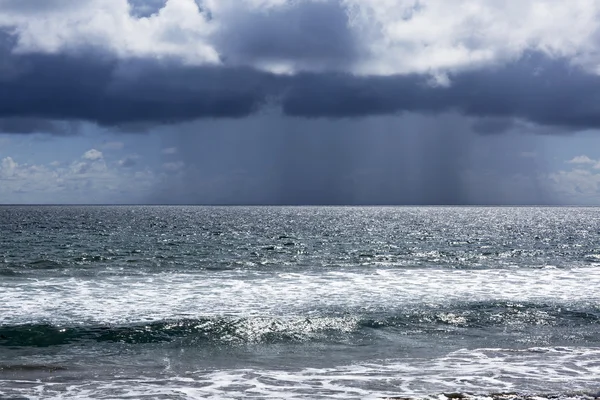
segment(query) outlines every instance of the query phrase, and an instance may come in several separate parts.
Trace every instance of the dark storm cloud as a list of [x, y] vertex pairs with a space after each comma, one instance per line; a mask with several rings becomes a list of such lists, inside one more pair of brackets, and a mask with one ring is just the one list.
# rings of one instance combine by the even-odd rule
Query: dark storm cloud
[[447, 87], [431, 86], [425, 77], [417, 75], [384, 77], [357, 77], [345, 74], [305, 74], [297, 76], [283, 103], [285, 114], [308, 117], [348, 117], [389, 114], [405, 111], [432, 113], [455, 111], [467, 116], [489, 118], [481, 124], [480, 129], [487, 132], [503, 130], [500, 118], [520, 118], [540, 124], [580, 128], [600, 128], [600, 78], [571, 65], [565, 60], [554, 60], [535, 54], [530, 54], [507, 66], [464, 72], [451, 76], [451, 85]]
[[78, 133], [81, 125], [78, 121], [58, 121], [35, 118], [30, 118], [11, 117], [7, 118], [0, 118], [0, 132], [5, 133], [18, 133], [22, 134], [37, 133], [48, 133], [58, 135], [72, 135]]
[[499, 117], [515, 117], [546, 125], [579, 128], [600, 128], [600, 77], [586, 72], [563, 59], [550, 59], [538, 54], [527, 54], [518, 61], [501, 68], [485, 69], [458, 75], [454, 78], [453, 95], [448, 101], [457, 103], [457, 109], [468, 115]]
[[242, 117], [256, 112], [267, 99], [269, 89], [277, 78], [250, 69], [240, 68], [191, 68], [165, 63], [154, 63], [143, 60], [120, 62], [100, 57], [80, 56], [27, 55], [12, 57], [19, 72], [10, 77], [0, 77], [0, 118], [28, 118], [58, 120], [85, 120], [104, 125], [132, 124], [145, 122], [158, 123], [170, 123], [206, 117]]
[[[313, 118], [333, 118], [396, 114], [404, 112], [429, 113], [454, 112], [475, 118], [487, 118], [475, 129], [482, 132], [498, 132], [511, 126], [501, 120], [520, 119], [543, 125], [577, 128], [600, 128], [600, 78], [571, 65], [565, 60], [550, 59], [536, 54], [528, 55], [509, 65], [451, 74], [449, 87], [431, 86], [429, 76], [413, 75], [378, 77], [362, 77], [344, 73], [318, 72], [293, 75], [276, 75], [246, 67], [221, 66], [207, 67], [184, 66], [175, 61], [139, 59], [118, 60], [98, 51], [89, 50], [76, 55], [14, 54], [11, 50], [15, 38], [5, 34], [0, 41], [0, 118], [5, 120], [0, 126], [12, 126], [12, 132], [30, 132], [44, 121], [89, 121], [105, 126], [130, 126], [145, 129], [160, 124], [175, 123], [205, 118], [240, 118], [256, 113], [266, 105], [281, 106], [284, 115]], [[269, 46], [266, 39], [280, 27], [270, 27], [265, 22], [263, 30], [231, 44], [243, 57], [274, 57], [279, 54], [300, 59], [315, 57], [343, 60], [352, 58], [352, 51], [347, 49], [333, 50], [326, 44], [303, 47], [299, 45], [285, 49], [284, 42], [273, 41]], [[342, 43], [344, 35], [341, 31], [335, 43]], [[291, 27], [288, 40], [298, 34]], [[46, 130], [51, 133], [57, 131], [50, 127]], [[339, 12], [331, 8], [332, 16]]]
[[235, 64], [240, 63], [244, 64], [260, 62], [269, 63], [292, 61], [295, 67], [302, 69], [315, 65], [320, 69], [337, 68], [350, 65], [358, 56], [357, 40], [348, 25], [347, 9], [339, 2], [333, 1], [320, 2], [294, 3], [265, 12], [260, 10], [252, 10], [242, 13], [227, 13], [221, 17], [224, 27], [216, 39], [216, 45], [226, 61]]

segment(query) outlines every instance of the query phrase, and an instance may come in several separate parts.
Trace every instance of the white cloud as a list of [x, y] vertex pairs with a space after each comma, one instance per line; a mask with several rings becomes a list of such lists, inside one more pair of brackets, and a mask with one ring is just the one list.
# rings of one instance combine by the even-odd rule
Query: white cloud
[[600, 201], [600, 173], [594, 173], [589, 170], [576, 168], [569, 171], [560, 171], [550, 174], [549, 178], [553, 185], [556, 192], [563, 195], [567, 203], [584, 204], [598, 204]]
[[[476, 68], [494, 64], [510, 62], [528, 51], [540, 51], [551, 57], [564, 56], [592, 70], [596, 70], [600, 62], [598, 41], [600, 2], [593, 0], [489, 0], [338, 0], [346, 9], [349, 28], [356, 42], [360, 58], [354, 63], [347, 63], [346, 68], [352, 73], [383, 75], [416, 73], [431, 73], [436, 84], [447, 85], [451, 82], [445, 72]], [[293, 7], [303, 3], [324, 0], [300, 0], [293, 2], [282, 0], [210, 0], [205, 2], [217, 22], [232, 9], [244, 12], [259, 9], [266, 13], [277, 7]], [[302, 65], [297, 61], [282, 59], [268, 67], [288, 73], [304, 69], [320, 69], [315, 65], [308, 65], [302, 59]], [[222, 26], [215, 26], [217, 32]]]
[[597, 64], [597, 43], [599, 2], [592, 0], [574, 0], [566, 2], [561, 0], [497, 0], [491, 1], [469, 0], [371, 0], [345, 0], [351, 11], [351, 23], [360, 33], [369, 53], [359, 67], [364, 72], [385, 74], [462, 69], [511, 60], [530, 50], [540, 51], [552, 56], [563, 56], [572, 57], [578, 62], [595, 68]]
[[600, 203], [600, 173], [594, 170], [600, 169], [600, 161], [591, 158], [586, 155], [579, 155], [566, 162], [573, 165], [572, 169], [557, 171], [548, 175], [548, 180], [553, 190], [563, 197], [563, 201], [567, 203], [578, 204], [596, 204]]
[[91, 150], [86, 151], [82, 156], [83, 159], [92, 161], [99, 160], [103, 158], [103, 153], [95, 149], [91, 149]]
[[567, 162], [571, 164], [593, 164], [597, 163], [597, 161], [590, 159], [588, 156], [584, 155], [579, 155], [581, 156], [577, 156]]
[[5, 179], [13, 177], [18, 167], [18, 164], [10, 157], [5, 157], [2, 161], [0, 165], [0, 178]]
[[46, 165], [38, 165], [20, 164], [11, 157], [6, 157], [0, 161], [0, 203], [110, 203], [115, 201], [134, 202], [143, 202], [159, 181], [161, 177], [148, 170], [121, 166], [117, 163], [111, 166], [107, 165], [102, 158], [92, 159], [81, 158], [70, 163], [59, 163], [53, 162]]
[[126, 0], [80, 0], [61, 3], [62, 7], [45, 6], [35, 12], [36, 5], [11, 7], [14, 2], [0, 2], [0, 27], [14, 27], [19, 36], [16, 50], [20, 52], [42, 52], [55, 53], [87, 46], [99, 47], [108, 50], [121, 57], [163, 57], [176, 56], [192, 64], [218, 63], [218, 53], [208, 42], [208, 38], [213, 28], [199, 9], [194, 0], [168, 0], [164, 8], [147, 18], [136, 18], [130, 14], [130, 6]]
[[[592, 71], [600, 72], [600, 43], [597, 39], [600, 32], [600, 2], [593, 0], [451, 0], [338, 0], [346, 8], [349, 24], [360, 58], [342, 67], [353, 73], [386, 75], [419, 72], [431, 73], [439, 84], [450, 84], [446, 72], [508, 62], [528, 51], [540, 51], [552, 57], [564, 56]], [[146, 18], [136, 18], [130, 14], [131, 9], [126, 0], [112, 0], [46, 1], [44, 7], [26, 6], [24, 2], [0, 0], [0, 27], [13, 27], [19, 36], [16, 50], [22, 52], [66, 52], [85, 46], [100, 47], [120, 57], [176, 57], [190, 64], [221, 64], [216, 38], [227, 24], [235, 24], [236, 19], [226, 17], [233, 13], [263, 12], [267, 15], [278, 15], [270, 11], [280, 7], [298, 7], [305, 3], [326, 0], [204, 0], [202, 11], [193, 0], [168, 0], [160, 11]], [[306, 69], [320, 69], [319, 60], [295, 60], [282, 55], [282, 59], [264, 66], [261, 61], [246, 61], [258, 68], [277, 69], [288, 73]]]
[[581, 167], [586, 166], [584, 165], [590, 166], [594, 169], [600, 169], [600, 160], [598, 160], [592, 159], [585, 155], [582, 155], [574, 157], [566, 163], [579, 165]]

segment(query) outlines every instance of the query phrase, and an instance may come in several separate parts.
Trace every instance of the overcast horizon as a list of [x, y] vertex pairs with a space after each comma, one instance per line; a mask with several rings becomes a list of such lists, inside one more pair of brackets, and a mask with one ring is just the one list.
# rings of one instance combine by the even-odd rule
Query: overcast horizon
[[600, 6], [600, 2], [590, 1], [378, 0], [0, 0], [0, 204], [428, 205], [600, 205]]

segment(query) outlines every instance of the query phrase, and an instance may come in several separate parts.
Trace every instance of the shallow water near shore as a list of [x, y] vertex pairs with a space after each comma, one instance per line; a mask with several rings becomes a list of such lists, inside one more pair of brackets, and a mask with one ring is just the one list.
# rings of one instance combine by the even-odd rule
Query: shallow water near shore
[[600, 390], [600, 208], [391, 207], [15, 206], [0, 207], [0, 398], [136, 398], [181, 399], [210, 398], [438, 398], [443, 393], [465, 393], [471, 398], [520, 398], [594, 398]]

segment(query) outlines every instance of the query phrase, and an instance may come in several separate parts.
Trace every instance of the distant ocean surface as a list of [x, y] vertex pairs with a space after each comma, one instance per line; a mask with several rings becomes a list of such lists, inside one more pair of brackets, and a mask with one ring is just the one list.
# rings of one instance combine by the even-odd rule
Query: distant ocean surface
[[462, 393], [474, 398], [551, 397], [584, 399], [600, 395], [600, 208], [347, 207], [49, 206], [0, 206], [0, 399], [199, 399], [203, 398], [370, 399], [391, 397], [442, 398], [440, 394]]

